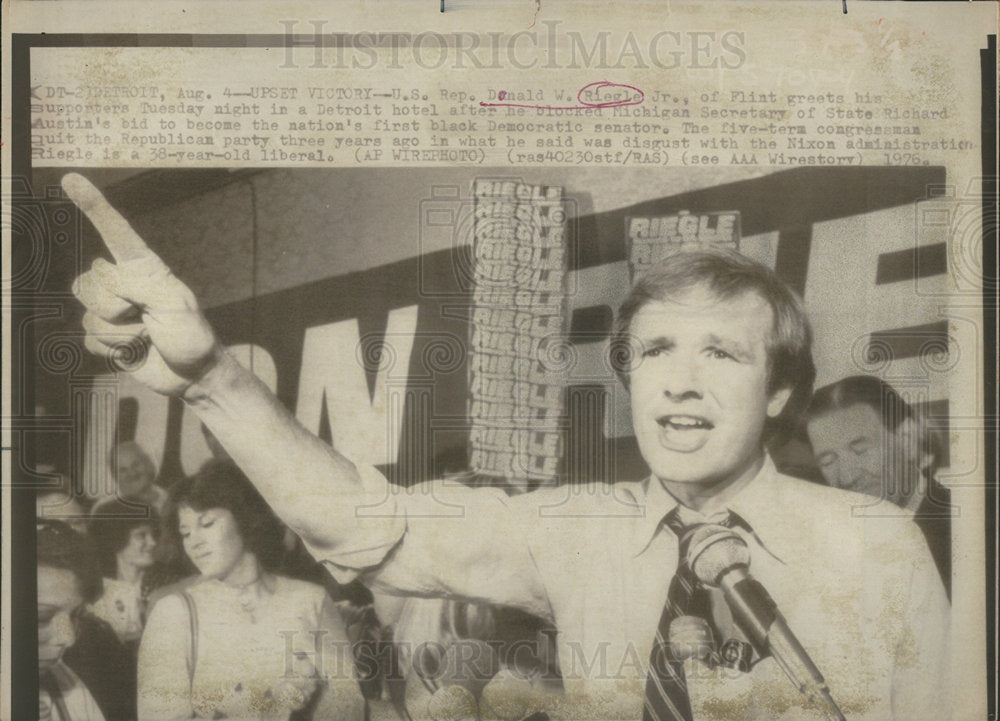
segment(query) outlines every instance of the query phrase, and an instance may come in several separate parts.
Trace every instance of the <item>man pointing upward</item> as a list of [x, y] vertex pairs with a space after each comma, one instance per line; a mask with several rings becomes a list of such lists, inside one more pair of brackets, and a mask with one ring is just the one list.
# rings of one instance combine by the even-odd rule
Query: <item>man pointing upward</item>
[[[849, 719], [942, 719], [949, 709], [944, 669], [949, 605], [917, 527], [890, 515], [884, 519], [865, 497], [792, 479], [777, 473], [764, 451], [764, 439], [782, 415], [796, 413], [808, 402], [813, 376], [808, 325], [798, 298], [770, 270], [734, 253], [685, 252], [666, 259], [637, 282], [619, 312], [612, 346], [620, 377], [630, 392], [634, 432], [652, 475], [641, 482], [567, 486], [511, 497], [493, 489], [472, 490], [428, 483], [399, 493], [375, 468], [356, 465], [300, 426], [271, 393], [218, 345], [193, 296], [84, 178], [70, 174], [63, 186], [101, 233], [116, 262], [99, 261], [77, 281], [76, 293], [86, 307], [87, 348], [134, 361], [134, 376], [159, 392], [180, 396], [196, 411], [277, 512], [340, 581], [360, 576], [374, 588], [404, 595], [440, 596], [519, 607], [556, 622], [565, 696], [550, 702], [549, 715], [571, 719], [819, 719], [823, 715], [790, 685], [773, 657], [756, 655], [748, 672], [678, 660], [665, 645], [673, 619], [695, 602], [681, 550], [693, 526], [706, 523], [729, 525], [749, 550], [752, 574], [768, 589]], [[743, 638], [716, 591], [708, 591], [706, 617], [726, 640]]]

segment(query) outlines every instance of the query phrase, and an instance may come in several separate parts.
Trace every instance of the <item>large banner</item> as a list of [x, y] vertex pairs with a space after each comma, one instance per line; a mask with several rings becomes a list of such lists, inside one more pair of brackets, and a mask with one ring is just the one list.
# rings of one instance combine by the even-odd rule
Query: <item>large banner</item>
[[[934, 188], [948, 186], [944, 169], [933, 168], [809, 169], [779, 171], [595, 213], [582, 213], [577, 197], [601, 192], [568, 173], [559, 174], [573, 214], [527, 244], [534, 255], [522, 266], [531, 271], [497, 285], [486, 272], [489, 225], [481, 223], [485, 203], [474, 183], [519, 183], [519, 177], [442, 171], [429, 177], [429, 196], [402, 219], [375, 225], [374, 245], [441, 250], [216, 306], [208, 314], [224, 340], [278, 395], [304, 425], [347, 453], [384, 468], [404, 486], [454, 470], [456, 464], [525, 484], [639, 477], [646, 472], [634, 445], [625, 392], [611, 369], [608, 344], [611, 321], [633, 275], [674, 243], [629, 237], [643, 219], [660, 228], [689, 218], [700, 242], [732, 247], [769, 265], [804, 296], [814, 324], [820, 385], [857, 373], [878, 373], [923, 408], [937, 432], [948, 430], [950, 333], [934, 302], [948, 270]], [[61, 394], [66, 382], [42, 383], [47, 408], [79, 403], [74, 417], [90, 419], [52, 441], [60, 468], [70, 470], [92, 496], [115, 492], [105, 461], [114, 439], [136, 439], [154, 455], [164, 485], [193, 472], [210, 454], [194, 414], [182, 405], [135, 386], [126, 375], [104, 376], [101, 364], [80, 355], [68, 365], [59, 351], [80, 331], [54, 319], [40, 344], [40, 373], [71, 379], [84, 391], [70, 399]], [[280, 247], [310, 246], [315, 240], [284, 233], [285, 218], [312, 212], [316, 206], [272, 189], [274, 176], [267, 171], [210, 191], [207, 199], [187, 200], [135, 217], [135, 223], [166, 256], [182, 253], [183, 222], [208, 223], [219, 203], [237, 213], [257, 187], [255, 213], [277, 229], [258, 243]], [[497, 441], [496, 426], [481, 404], [501, 382], [541, 426], [520, 445], [510, 436], [501, 446], [550, 463], [528, 474], [530, 461], [500, 469], [483, 452]], [[336, 170], [290, 177], [317, 197], [340, 184]], [[370, 171], [370, 184], [390, 188], [412, 184], [412, 171]], [[778, 457], [797, 475], [818, 479], [817, 468], [798, 453]], [[336, 237], [355, 237], [370, 232], [367, 216], [326, 231]], [[50, 222], [73, 210], [59, 202], [34, 204], [40, 222]], [[861, 324], [844, 324], [868, 298], [883, 304]], [[214, 231], [215, 245], [245, 244], [241, 228]], [[258, 256], [244, 259], [248, 275], [267, 261], [268, 252], [258, 245]], [[544, 304], [532, 280], [551, 265]], [[489, 351], [489, 343], [512, 337], [508, 358]], [[845, 257], [867, 270], [847, 276], [837, 270]], [[920, 304], [905, 300], [915, 284], [923, 290]], [[66, 273], [87, 260], [62, 258]], [[549, 382], [532, 384], [540, 362]], [[192, 275], [206, 263], [189, 256]], [[539, 402], [551, 403], [544, 420], [538, 414]], [[863, 228], [881, 227], [877, 241]], [[510, 425], [509, 409], [496, 416]], [[553, 175], [540, 168], [531, 177]]]

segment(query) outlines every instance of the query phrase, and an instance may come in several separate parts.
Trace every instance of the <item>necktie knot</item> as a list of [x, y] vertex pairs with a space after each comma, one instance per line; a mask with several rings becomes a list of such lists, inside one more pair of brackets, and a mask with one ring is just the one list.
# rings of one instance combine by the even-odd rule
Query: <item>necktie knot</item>
[[681, 506], [677, 506], [666, 515], [663, 522], [677, 536], [679, 549], [678, 564], [678, 569], [690, 570], [687, 565], [687, 555], [691, 539], [696, 530], [706, 525], [717, 525], [732, 528], [738, 526], [748, 528], [747, 524], [736, 514], [728, 510], [708, 517], [704, 517]]

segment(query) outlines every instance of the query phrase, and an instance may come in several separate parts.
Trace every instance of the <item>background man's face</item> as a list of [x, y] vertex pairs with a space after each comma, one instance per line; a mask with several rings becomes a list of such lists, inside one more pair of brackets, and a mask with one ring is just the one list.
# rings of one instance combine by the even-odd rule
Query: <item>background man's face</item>
[[124, 444], [117, 449], [116, 477], [119, 493], [122, 497], [128, 498], [137, 497], [146, 491], [154, 482], [154, 470], [151, 460], [140, 448], [132, 444]]
[[76, 642], [76, 626], [74, 617], [82, 606], [84, 601], [76, 576], [70, 570], [40, 565], [37, 571], [38, 626], [38, 660], [40, 669], [50, 668], [62, 658], [64, 652]]
[[885, 429], [877, 412], [868, 405], [860, 403], [843, 408], [838, 408], [809, 420], [807, 430], [817, 462], [826, 481], [831, 486], [863, 493], [880, 498], [888, 497], [886, 485], [883, 481], [884, 459], [891, 433]]
[[766, 340], [772, 331], [773, 312], [768, 303], [753, 292], [727, 300], [718, 299], [710, 290], [700, 286], [666, 300], [650, 302], [637, 312], [631, 324], [635, 362], [629, 376], [633, 424], [641, 452], [654, 475], [666, 483], [699, 484], [724, 487], [755, 472], [762, 455], [761, 438], [766, 417], [779, 414], [789, 394], [785, 390], [769, 396]]

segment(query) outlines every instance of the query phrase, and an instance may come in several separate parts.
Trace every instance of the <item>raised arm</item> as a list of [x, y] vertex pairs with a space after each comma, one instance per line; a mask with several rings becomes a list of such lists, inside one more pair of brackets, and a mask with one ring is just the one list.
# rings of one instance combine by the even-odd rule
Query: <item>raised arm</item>
[[456, 597], [514, 605], [542, 614], [548, 605], [527, 540], [530, 525], [500, 491], [439, 488], [431, 484], [395, 491], [373, 466], [357, 466], [302, 427], [262, 382], [224, 351], [199, 308], [196, 297], [146, 245], [125, 220], [85, 178], [72, 173], [62, 180], [68, 196], [85, 212], [103, 238], [115, 262], [99, 259], [75, 283], [74, 291], [87, 310], [83, 320], [88, 350], [109, 356], [141, 382], [160, 393], [180, 397], [194, 409], [275, 511], [303, 539], [311, 553], [344, 582], [368, 570], [376, 587], [387, 591]]
[[[345, 544], [378, 562], [387, 544], [398, 538], [384, 481], [374, 473], [368, 488], [354, 464], [305, 429], [258, 379], [228, 355], [218, 342], [190, 289], [180, 281], [91, 183], [76, 173], [63, 178], [63, 188], [99, 231], [115, 262], [99, 259], [74, 283], [74, 292], [86, 308], [83, 324], [87, 333], [85, 344], [94, 353], [110, 356], [117, 365], [157, 392], [183, 398], [199, 415], [263, 495], [276, 513], [314, 548], [331, 548]], [[360, 519], [355, 508], [383, 504], [384, 512], [367, 522]]]

